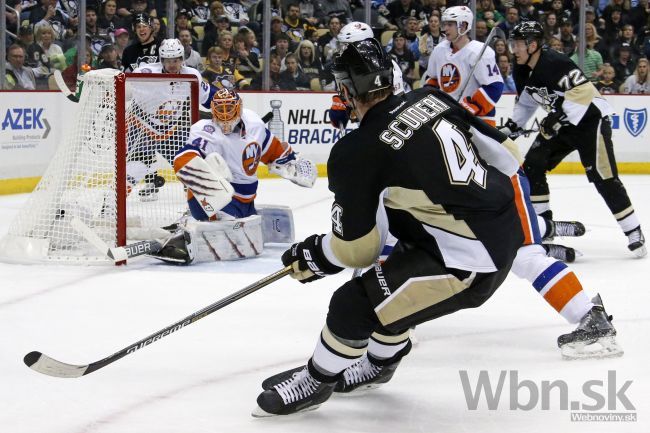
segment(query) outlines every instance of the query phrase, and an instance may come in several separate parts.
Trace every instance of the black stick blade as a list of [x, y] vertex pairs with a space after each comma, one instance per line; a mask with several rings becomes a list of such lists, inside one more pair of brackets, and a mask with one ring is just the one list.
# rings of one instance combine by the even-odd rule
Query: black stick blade
[[67, 378], [74, 378], [83, 376], [86, 372], [89, 366], [87, 365], [80, 366], [63, 363], [47, 356], [37, 351], [33, 351], [24, 356], [24, 362], [28, 367], [37, 372], [54, 377]]

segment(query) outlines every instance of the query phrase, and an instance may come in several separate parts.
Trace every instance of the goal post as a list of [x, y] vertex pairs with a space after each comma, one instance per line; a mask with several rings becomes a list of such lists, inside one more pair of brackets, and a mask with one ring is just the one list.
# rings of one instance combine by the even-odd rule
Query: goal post
[[198, 101], [199, 83], [196, 76], [185, 74], [135, 74], [103, 69], [84, 74], [83, 89], [78, 105], [65, 102], [62, 106], [72, 119], [56, 152], [44, 175], [9, 228], [8, 234], [0, 240], [0, 260], [20, 263], [39, 262], [97, 264], [113, 263], [78, 234], [70, 224], [73, 217], [81, 220], [110, 246], [124, 246], [129, 241], [163, 236], [166, 232], [162, 228], [177, 221], [187, 209], [185, 190], [174, 174], [172, 163], [174, 154], [187, 142], [191, 125], [199, 119]]

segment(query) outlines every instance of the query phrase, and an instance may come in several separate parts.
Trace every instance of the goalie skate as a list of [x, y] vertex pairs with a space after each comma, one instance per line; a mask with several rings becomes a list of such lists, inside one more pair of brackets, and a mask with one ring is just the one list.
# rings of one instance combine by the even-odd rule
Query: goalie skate
[[604, 308], [599, 294], [591, 300], [595, 305], [581, 320], [576, 330], [568, 334], [561, 335], [558, 339], [558, 346], [560, 347], [563, 358], [568, 360], [598, 358], [618, 357], [623, 355], [623, 351], [616, 341], [616, 330], [612, 324], [612, 316], [608, 316]]

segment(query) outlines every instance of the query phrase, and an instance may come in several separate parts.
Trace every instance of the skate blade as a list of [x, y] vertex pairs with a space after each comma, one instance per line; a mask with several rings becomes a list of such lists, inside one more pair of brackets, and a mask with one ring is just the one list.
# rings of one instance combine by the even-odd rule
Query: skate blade
[[253, 418], [268, 418], [278, 416], [283, 416], [299, 414], [300, 413], [312, 411], [317, 409], [321, 406], [319, 405], [310, 406], [306, 408], [302, 409], [291, 414], [284, 414], [282, 415], [278, 414], [274, 414], [264, 411], [259, 405], [255, 408], [253, 410], [251, 414]]
[[348, 397], [353, 397], [366, 395], [367, 393], [383, 386], [386, 383], [378, 383], [380, 384], [374, 383], [376, 384], [370, 384], [358, 387], [351, 391], [345, 392], [334, 391], [334, 396], [347, 398]]
[[642, 246], [632, 251], [633, 254], [638, 258], [642, 258], [646, 256], [647, 254], [647, 250], [645, 245]]
[[624, 352], [622, 348], [617, 344], [615, 337], [611, 336], [609, 337], [602, 337], [593, 342], [584, 341], [584, 342], [568, 343], [561, 347], [562, 358], [566, 360], [593, 359], [598, 359], [619, 357], [623, 356]]

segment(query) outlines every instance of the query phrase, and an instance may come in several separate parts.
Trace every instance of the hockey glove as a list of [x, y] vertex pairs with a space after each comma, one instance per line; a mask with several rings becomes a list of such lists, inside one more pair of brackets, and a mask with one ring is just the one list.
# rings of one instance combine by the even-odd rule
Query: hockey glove
[[307, 283], [322, 278], [327, 275], [334, 274], [340, 272], [343, 268], [330, 263], [325, 256], [322, 249], [322, 241], [325, 235], [313, 235], [300, 242], [295, 244], [282, 254], [281, 260], [285, 266], [291, 265], [293, 269], [292, 277], [298, 280], [302, 283]]
[[303, 187], [312, 188], [318, 176], [318, 171], [316, 165], [310, 160], [301, 157], [295, 152], [291, 152], [286, 156], [276, 159], [269, 167], [269, 172], [280, 176], [298, 185]]
[[549, 140], [557, 136], [559, 130], [564, 124], [564, 120], [565, 116], [561, 113], [557, 111], [551, 111], [540, 123], [540, 133], [545, 139]]
[[468, 111], [473, 115], [479, 115], [477, 114], [481, 112], [481, 107], [473, 100], [469, 96], [465, 98], [466, 99], [460, 101], [460, 105], [461, 105]]
[[512, 119], [509, 118], [503, 126], [498, 127], [498, 130], [509, 137], [509, 138], [513, 140], [517, 138], [521, 135], [524, 130], [515, 123]]
[[336, 128], [345, 128], [349, 120], [349, 108], [342, 100], [338, 95], [332, 96], [332, 105], [329, 113], [331, 125]]

